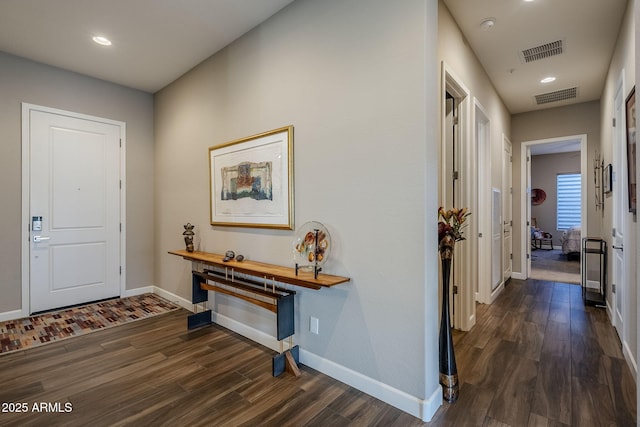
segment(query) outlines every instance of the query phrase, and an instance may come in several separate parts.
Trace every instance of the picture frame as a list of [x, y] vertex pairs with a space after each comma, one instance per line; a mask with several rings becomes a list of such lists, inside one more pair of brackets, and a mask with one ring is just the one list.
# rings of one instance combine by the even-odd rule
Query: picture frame
[[606, 193], [610, 193], [612, 190], [612, 166], [613, 165], [609, 164], [603, 169], [603, 175], [602, 179], [603, 191], [606, 195]]
[[293, 126], [289, 125], [255, 135], [209, 147], [210, 224], [214, 226], [225, 226], [248, 227], [293, 230], [294, 224]]
[[636, 214], [637, 204], [636, 160], [636, 119], [635, 108], [636, 104], [635, 99], [635, 85], [625, 101], [625, 108], [627, 147], [627, 181], [629, 208], [629, 211]]

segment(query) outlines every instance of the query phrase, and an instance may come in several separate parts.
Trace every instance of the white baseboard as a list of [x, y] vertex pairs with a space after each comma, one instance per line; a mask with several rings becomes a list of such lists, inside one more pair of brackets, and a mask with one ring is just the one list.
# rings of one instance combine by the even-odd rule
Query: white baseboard
[[133, 289], [125, 290], [121, 295], [122, 298], [130, 297], [140, 295], [147, 293], [155, 293], [154, 288], [156, 287], [154, 286], [144, 286], [146, 287], [141, 287]]
[[624, 341], [622, 347], [624, 357], [630, 369], [634, 379], [637, 384], [637, 364], [633, 356], [633, 353], [629, 347], [627, 341]]
[[442, 390], [439, 385], [427, 399], [420, 399], [383, 383], [305, 350], [301, 348], [300, 353], [300, 362], [335, 379], [355, 388], [416, 417], [426, 422], [430, 421], [442, 403]]
[[172, 293], [156, 286], [153, 286], [151, 292], [155, 293], [161, 297], [170, 301], [190, 311], [193, 311], [193, 303], [189, 300]]
[[14, 310], [12, 311], [11, 311], [0, 313], [0, 321], [8, 321], [18, 319], [25, 317], [24, 313], [20, 310]]
[[522, 280], [526, 280], [527, 276], [526, 278], [525, 274], [518, 272], [512, 272], [512, 278], [515, 279]]

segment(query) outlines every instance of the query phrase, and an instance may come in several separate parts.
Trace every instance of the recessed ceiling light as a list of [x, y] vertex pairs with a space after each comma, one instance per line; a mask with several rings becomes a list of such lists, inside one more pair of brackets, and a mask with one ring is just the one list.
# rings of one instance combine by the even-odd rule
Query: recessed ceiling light
[[109, 46], [113, 44], [112, 43], [110, 40], [105, 37], [101, 36], [95, 36], [92, 38], [95, 43], [105, 46]]
[[556, 77], [550, 76], [548, 77], [543, 78], [540, 82], [544, 84], [550, 83], [556, 80]]

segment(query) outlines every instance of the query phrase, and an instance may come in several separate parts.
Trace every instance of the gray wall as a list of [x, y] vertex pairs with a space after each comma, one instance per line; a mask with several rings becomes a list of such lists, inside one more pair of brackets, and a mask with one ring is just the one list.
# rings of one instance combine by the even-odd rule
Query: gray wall
[[[587, 134], [587, 166], [593, 165], [595, 153], [600, 147], [600, 103], [596, 101], [538, 111], [512, 115], [513, 170], [513, 197], [514, 203], [513, 210], [514, 228], [513, 226], [514, 248], [521, 248], [522, 236], [522, 225], [525, 220], [525, 213], [521, 211], [522, 184], [521, 179], [521, 146], [523, 142], [583, 134]], [[585, 230], [587, 235], [594, 236], [601, 236], [601, 213], [595, 209], [595, 186], [592, 175], [588, 175], [587, 184], [587, 218], [588, 230]], [[515, 249], [513, 263], [515, 273], [520, 271], [523, 254]]]
[[557, 229], [557, 185], [556, 178], [558, 174], [565, 173], [581, 173], [580, 156], [580, 152], [571, 152], [569, 153], [564, 153], [532, 156], [531, 165], [531, 178], [532, 188], [539, 188], [546, 192], [546, 199], [541, 205], [531, 205], [531, 217], [537, 219], [537, 227], [553, 235], [553, 241], [555, 246], [560, 246], [561, 238], [563, 231]]
[[21, 106], [23, 102], [127, 122], [127, 219], [127, 268], [126, 272], [127, 288], [131, 289], [153, 284], [153, 124], [153, 97], [149, 94], [30, 61], [0, 52], [0, 193], [2, 200], [0, 207], [0, 295], [0, 313], [21, 310]]
[[[298, 290], [295, 341], [312, 354], [422, 399], [438, 391], [437, 342], [438, 306], [436, 222], [437, 190], [438, 67], [436, 57], [437, 1], [409, 0], [398, 3], [384, 0], [322, 1], [297, 1], [160, 92], [156, 94], [155, 135], [156, 282], [161, 288], [189, 299], [191, 265], [166, 251], [183, 247], [182, 226], [189, 221], [196, 226], [196, 246], [201, 250], [220, 253], [231, 248], [253, 260], [293, 266], [291, 247], [295, 232], [209, 226], [208, 147], [290, 124], [295, 127], [295, 221], [297, 227], [312, 219], [326, 224], [333, 238], [333, 250], [325, 272], [351, 277], [350, 283], [318, 291]], [[213, 307], [220, 316], [272, 335], [276, 333], [271, 313], [218, 294]], [[309, 316], [320, 318], [320, 335], [309, 334]]]

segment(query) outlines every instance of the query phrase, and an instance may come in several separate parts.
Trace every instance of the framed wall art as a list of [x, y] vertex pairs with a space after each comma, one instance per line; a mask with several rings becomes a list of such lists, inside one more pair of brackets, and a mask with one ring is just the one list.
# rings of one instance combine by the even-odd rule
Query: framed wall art
[[210, 187], [210, 225], [284, 229], [293, 229], [294, 208], [293, 187], [293, 126], [287, 126], [256, 135], [209, 147]]
[[635, 85], [626, 100], [625, 104], [626, 108], [626, 116], [627, 148], [627, 157], [628, 191], [629, 211], [636, 214], [637, 196], [636, 169], [636, 119], [635, 108], [636, 104], [635, 99]]

